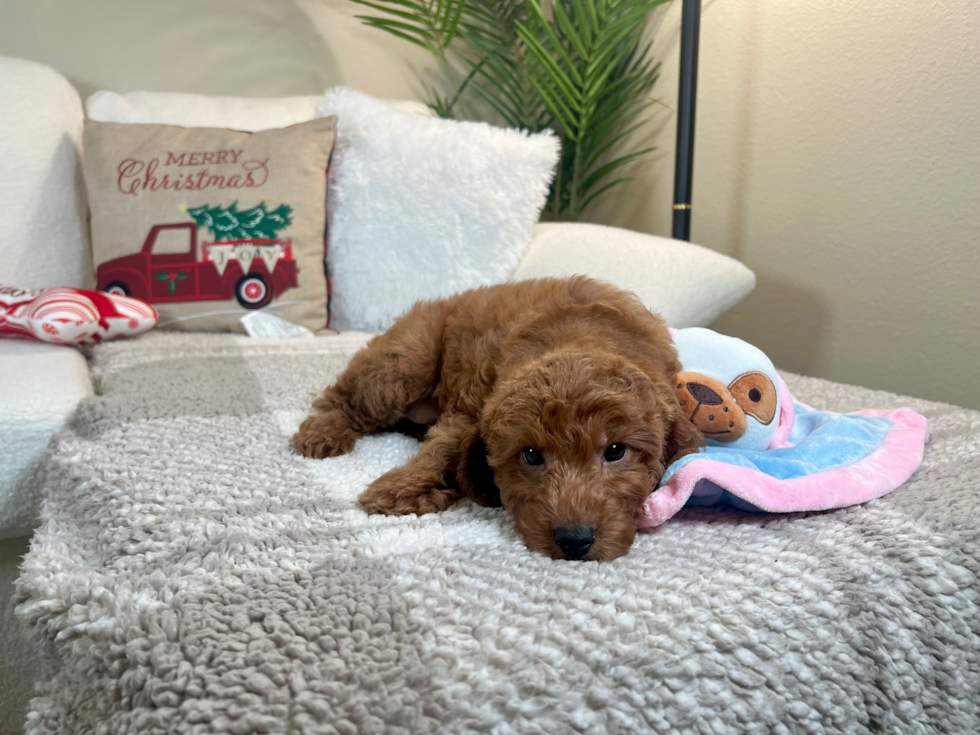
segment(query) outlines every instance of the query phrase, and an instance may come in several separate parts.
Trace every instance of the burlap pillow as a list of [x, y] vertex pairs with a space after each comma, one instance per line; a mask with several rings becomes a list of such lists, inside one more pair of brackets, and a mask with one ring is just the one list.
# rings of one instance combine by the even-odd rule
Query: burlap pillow
[[250, 310], [264, 308], [286, 320], [317, 331], [326, 328], [328, 289], [325, 271], [326, 170], [335, 139], [335, 116], [274, 130], [250, 133], [214, 128], [186, 128], [158, 125], [86, 122], [84, 133], [84, 171], [90, 201], [93, 255], [99, 290], [131, 295], [151, 303], [160, 312], [160, 327], [193, 331], [244, 331], [239, 319]]

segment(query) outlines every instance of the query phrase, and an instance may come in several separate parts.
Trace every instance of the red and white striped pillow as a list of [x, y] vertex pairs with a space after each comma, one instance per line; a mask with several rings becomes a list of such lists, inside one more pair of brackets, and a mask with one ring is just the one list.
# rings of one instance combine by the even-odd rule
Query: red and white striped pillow
[[70, 288], [55, 288], [28, 290], [0, 285], [0, 337], [14, 337], [31, 338], [55, 344], [73, 345], [88, 344], [124, 336], [133, 336], [149, 330], [157, 323], [158, 315], [154, 308], [137, 299], [121, 295]]

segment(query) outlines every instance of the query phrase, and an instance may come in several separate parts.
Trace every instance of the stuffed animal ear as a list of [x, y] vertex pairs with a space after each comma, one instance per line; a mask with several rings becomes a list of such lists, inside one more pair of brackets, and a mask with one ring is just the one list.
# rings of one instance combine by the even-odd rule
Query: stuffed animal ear
[[771, 379], [764, 373], [756, 371], [741, 374], [729, 385], [729, 389], [737, 404], [746, 414], [755, 417], [762, 425], [769, 425], [775, 417], [778, 397], [776, 388]]

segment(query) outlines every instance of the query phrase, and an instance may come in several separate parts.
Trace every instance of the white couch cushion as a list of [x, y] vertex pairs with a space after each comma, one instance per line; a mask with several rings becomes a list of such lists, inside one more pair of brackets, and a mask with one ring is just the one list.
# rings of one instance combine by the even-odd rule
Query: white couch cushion
[[2, 398], [0, 402], [0, 539], [29, 534], [38, 516], [41, 497], [41, 483], [47, 446], [52, 435], [63, 428], [81, 399], [93, 393], [87, 364], [81, 353], [74, 348], [18, 339], [0, 339], [0, 366], [3, 376]]
[[604, 226], [584, 224], [551, 223], [536, 225], [531, 246], [509, 280], [516, 281], [537, 278], [585, 275], [608, 282], [635, 293], [649, 309], [660, 314], [670, 327], [681, 328], [707, 325], [747, 295], [755, 286], [755, 274], [740, 262], [704, 247], [681, 241]]
[[[149, 92], [131, 92], [123, 94], [109, 91], [97, 91], [86, 100], [86, 112], [90, 119], [103, 122], [167, 124], [188, 127], [219, 127], [252, 132], [289, 126], [314, 119], [316, 107], [322, 100], [322, 95], [269, 98], [216, 97], [193, 94]], [[431, 115], [429, 108], [422, 102], [389, 99], [388, 104], [396, 109], [414, 114]]]
[[82, 287], [93, 285], [87, 240], [86, 207], [80, 162], [80, 144], [83, 121], [82, 105], [77, 93], [68, 81], [52, 69], [34, 62], [7, 57], [0, 58], [0, 190], [0, 283], [24, 289], [61, 286]]

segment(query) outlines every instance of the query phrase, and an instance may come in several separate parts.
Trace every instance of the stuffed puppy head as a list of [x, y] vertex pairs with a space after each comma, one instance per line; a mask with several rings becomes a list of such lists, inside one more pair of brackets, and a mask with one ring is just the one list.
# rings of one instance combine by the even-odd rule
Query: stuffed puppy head
[[781, 405], [778, 375], [772, 363], [761, 350], [739, 339], [722, 335], [705, 328], [691, 328], [674, 331], [673, 336], [682, 367], [674, 387], [682, 409], [704, 435], [708, 444], [742, 449], [763, 450], [768, 448], [778, 427]]

